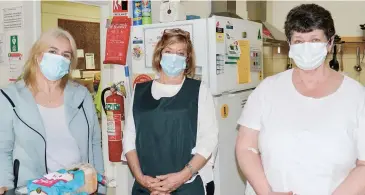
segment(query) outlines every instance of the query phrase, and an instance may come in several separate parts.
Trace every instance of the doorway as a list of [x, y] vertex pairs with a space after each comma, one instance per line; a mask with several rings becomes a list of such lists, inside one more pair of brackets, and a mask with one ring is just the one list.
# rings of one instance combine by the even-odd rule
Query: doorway
[[41, 26], [42, 32], [48, 31], [50, 29], [59, 27], [67, 31], [72, 35], [76, 42], [78, 63], [72, 73], [72, 76], [74, 80], [87, 87], [92, 95], [95, 95], [100, 81], [100, 67], [101, 63], [100, 42], [100, 25], [101, 9], [99, 5], [95, 5], [76, 2], [64, 1], [41, 1]]

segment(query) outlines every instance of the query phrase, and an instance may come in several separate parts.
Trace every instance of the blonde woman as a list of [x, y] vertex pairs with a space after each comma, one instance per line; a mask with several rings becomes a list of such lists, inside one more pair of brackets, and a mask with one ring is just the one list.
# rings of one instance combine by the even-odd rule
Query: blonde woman
[[134, 92], [133, 103], [126, 122], [123, 141], [124, 151], [130, 168], [136, 179], [132, 191], [132, 195], [163, 195], [167, 194], [184, 195], [204, 195], [205, 191], [202, 180], [198, 173], [205, 164], [216, 148], [218, 140], [218, 130], [216, 122], [213, 98], [206, 87], [200, 81], [188, 78], [194, 75], [195, 67], [194, 52], [189, 33], [180, 29], [164, 30], [162, 38], [157, 44], [154, 52], [152, 65], [161, 78], [153, 81], [137, 84]]
[[[88, 162], [94, 165], [99, 172], [103, 173], [103, 162], [101, 146], [101, 133], [91, 95], [86, 88], [69, 80], [70, 69], [76, 66], [77, 62], [75, 41], [69, 33], [60, 29], [53, 29], [41, 35], [40, 39], [33, 45], [23, 73], [23, 79], [1, 90], [0, 97], [0, 184], [1, 190], [13, 188], [16, 182], [20, 186], [25, 185], [27, 180], [34, 179], [46, 174], [72, 165], [76, 163]], [[20, 163], [19, 174], [13, 174], [13, 163], [17, 159]]]

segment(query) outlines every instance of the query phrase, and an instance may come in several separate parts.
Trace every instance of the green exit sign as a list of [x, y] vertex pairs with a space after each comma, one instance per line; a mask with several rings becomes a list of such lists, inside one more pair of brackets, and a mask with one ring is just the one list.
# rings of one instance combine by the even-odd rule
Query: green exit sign
[[18, 52], [19, 48], [18, 47], [18, 37], [17, 35], [13, 35], [11, 36], [10, 37], [10, 51], [13, 52]]

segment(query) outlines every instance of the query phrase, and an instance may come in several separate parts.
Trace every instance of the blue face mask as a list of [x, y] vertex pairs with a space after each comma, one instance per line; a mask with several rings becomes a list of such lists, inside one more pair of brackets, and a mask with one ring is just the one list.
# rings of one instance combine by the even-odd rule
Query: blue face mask
[[185, 70], [186, 66], [186, 57], [175, 54], [171, 54], [165, 53], [161, 55], [163, 56], [162, 57], [160, 63], [161, 66], [163, 71], [166, 75], [171, 77], [175, 77], [179, 75]]
[[48, 53], [44, 53], [43, 57], [40, 63], [40, 69], [42, 73], [48, 80], [52, 81], [56, 81], [60, 79], [64, 76], [69, 73], [70, 64], [70, 60], [62, 56], [54, 54]]

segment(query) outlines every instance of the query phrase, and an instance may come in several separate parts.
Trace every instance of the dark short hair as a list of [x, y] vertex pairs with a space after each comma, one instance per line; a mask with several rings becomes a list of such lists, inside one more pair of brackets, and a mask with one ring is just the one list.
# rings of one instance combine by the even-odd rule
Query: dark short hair
[[330, 12], [322, 7], [316, 4], [303, 4], [298, 6], [291, 9], [286, 18], [284, 29], [287, 38], [290, 42], [293, 32], [306, 33], [310, 32], [314, 30], [323, 30], [325, 35], [328, 40], [335, 35], [335, 31], [334, 22]]

